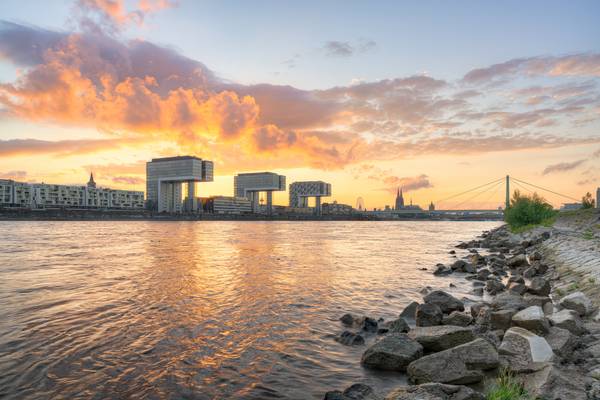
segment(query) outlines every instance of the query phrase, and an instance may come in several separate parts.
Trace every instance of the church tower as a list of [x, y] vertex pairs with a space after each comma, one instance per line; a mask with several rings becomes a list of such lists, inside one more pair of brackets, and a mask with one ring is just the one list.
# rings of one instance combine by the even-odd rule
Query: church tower
[[93, 177], [93, 173], [91, 173], [90, 176], [90, 178], [87, 184], [87, 187], [90, 188], [96, 188], [96, 184]]
[[398, 210], [403, 209], [404, 207], [404, 202], [403, 193], [401, 188], [399, 188], [397, 192], [397, 194], [395, 202], [395, 209]]

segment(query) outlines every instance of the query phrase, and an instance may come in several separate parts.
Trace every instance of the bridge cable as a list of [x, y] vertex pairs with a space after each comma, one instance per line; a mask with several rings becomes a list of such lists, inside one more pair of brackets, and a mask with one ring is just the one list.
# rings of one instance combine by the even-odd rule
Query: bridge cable
[[468, 190], [446, 198], [441, 200], [439, 200], [435, 203], [440, 204], [446, 202], [446, 201], [451, 199], [471, 192], [495, 183], [501, 182], [505, 178], [501, 178], [496, 180], [495, 180]]
[[511, 177], [511, 180], [525, 184], [554, 194], [562, 197], [570, 199], [575, 201], [579, 201], [579, 200], [570, 196], [559, 193], [527, 182]]
[[[482, 204], [484, 205], [488, 203], [493, 197], [497, 195], [499, 191], [502, 187], [503, 185], [500, 184], [496, 186], [496, 189], [491, 195], [486, 198]], [[501, 200], [499, 204], [496, 206], [500, 205], [500, 206], [504, 204], [504, 200]]]
[[471, 201], [480, 195], [489, 191], [502, 184], [501, 180], [494, 185], [488, 188], [487, 188], [480, 192], [478, 192], [473, 196], [454, 206], [456, 210], [458, 207]]

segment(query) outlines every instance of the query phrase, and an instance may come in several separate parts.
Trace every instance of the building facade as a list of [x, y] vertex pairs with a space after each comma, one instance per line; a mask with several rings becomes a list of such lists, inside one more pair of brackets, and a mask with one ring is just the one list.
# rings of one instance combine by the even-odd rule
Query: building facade
[[322, 215], [350, 215], [355, 211], [352, 206], [338, 203], [335, 201], [331, 203], [323, 203], [322, 208]]
[[284, 191], [286, 187], [286, 178], [285, 176], [270, 172], [259, 172], [257, 173], [243, 173], [239, 174], [234, 177], [234, 197], [244, 197], [250, 200], [253, 212], [258, 212], [259, 208], [259, 200], [260, 192], [266, 192], [267, 196], [267, 212], [272, 213], [272, 191]]
[[[203, 160], [197, 157], [189, 156], [176, 156], [178, 157], [155, 158], [146, 164], [146, 189], [148, 208], [160, 212], [180, 212], [185, 211], [194, 212], [200, 210], [195, 188], [197, 182], [206, 182], [213, 181], [214, 170], [212, 161]], [[182, 202], [182, 186], [185, 182], [187, 189], [186, 199]]]
[[303, 208], [308, 207], [308, 197], [315, 197], [315, 209], [317, 214], [321, 215], [321, 197], [331, 196], [331, 184], [321, 181], [304, 181], [302, 182], [295, 182], [290, 185], [289, 190], [289, 206], [296, 208], [298, 207]]
[[252, 212], [252, 206], [250, 200], [244, 197], [217, 196], [206, 198], [203, 204], [204, 211], [217, 214], [246, 214]]
[[405, 207], [402, 189], [398, 187], [397, 194], [395, 201], [395, 209], [398, 210], [402, 209]]
[[144, 193], [140, 191], [119, 190], [106, 188], [97, 188], [92, 175], [90, 180], [86, 186], [68, 185], [59, 185], [40, 183], [26, 183], [9, 180], [0, 180], [0, 205], [5, 206], [32, 208], [55, 208], [60, 207], [102, 209], [144, 209]]

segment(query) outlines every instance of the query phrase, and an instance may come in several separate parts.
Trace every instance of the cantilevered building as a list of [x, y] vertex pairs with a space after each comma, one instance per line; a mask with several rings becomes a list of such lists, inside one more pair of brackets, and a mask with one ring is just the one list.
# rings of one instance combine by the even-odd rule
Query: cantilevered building
[[303, 182], [295, 182], [290, 185], [289, 192], [289, 206], [295, 208], [299, 207], [301, 208], [308, 207], [308, 197], [315, 197], [315, 207], [317, 215], [321, 215], [321, 197], [331, 196], [331, 184], [321, 181], [305, 181]]
[[[195, 190], [195, 183], [213, 181], [213, 163], [193, 156], [179, 156], [175, 157], [156, 158], [147, 163], [146, 167], [147, 201], [150, 208], [159, 212], [180, 212], [185, 211], [194, 212], [200, 210]], [[182, 203], [182, 183], [187, 184], [187, 196]]]
[[287, 177], [270, 172], [258, 172], [256, 173], [243, 173], [239, 174], [234, 177], [234, 197], [246, 197], [251, 201], [253, 212], [257, 212], [260, 192], [267, 192], [267, 211], [272, 212], [272, 191], [284, 191], [286, 187], [286, 178]]

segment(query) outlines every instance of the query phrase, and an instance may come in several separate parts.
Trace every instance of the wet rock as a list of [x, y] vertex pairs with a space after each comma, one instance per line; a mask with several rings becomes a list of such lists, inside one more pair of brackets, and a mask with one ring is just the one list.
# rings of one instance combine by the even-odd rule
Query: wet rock
[[359, 334], [348, 331], [345, 331], [339, 335], [335, 340], [344, 345], [352, 346], [355, 345], [363, 345], [365, 342], [364, 338]]
[[535, 277], [531, 280], [528, 291], [535, 295], [543, 296], [547, 296], [550, 294], [551, 288], [550, 284], [548, 280], [540, 277]]
[[362, 322], [361, 324], [361, 328], [363, 331], [370, 332], [377, 332], [378, 328], [378, 322], [374, 319], [369, 317], [365, 317]]
[[522, 379], [529, 394], [533, 398], [538, 398], [548, 400], [588, 400], [585, 388], [586, 384], [585, 379], [580, 370], [573, 368], [561, 367], [551, 364], [541, 370], [531, 374], [523, 375]]
[[391, 321], [387, 322], [384, 326], [388, 329], [389, 332], [394, 333], [404, 333], [409, 332], [410, 328], [407, 322], [402, 318], [398, 318], [398, 319]]
[[416, 325], [421, 327], [430, 326], [440, 325], [442, 322], [443, 315], [442, 311], [438, 305], [429, 303], [417, 305], [416, 314]]
[[525, 329], [517, 327], [513, 327], [506, 331], [498, 351], [505, 365], [511, 370], [515, 372], [529, 372], [538, 370], [542, 368], [553, 359], [553, 353], [552, 349], [545, 339]]
[[585, 329], [583, 325], [583, 322], [580, 318], [578, 313], [572, 310], [565, 309], [551, 315], [550, 320], [553, 326], [565, 329], [569, 331], [575, 335], [580, 335], [584, 333]]
[[521, 283], [511, 283], [509, 287], [509, 291], [512, 293], [518, 294], [519, 295], [523, 295], [528, 289], [526, 285]]
[[527, 307], [523, 297], [513, 293], [502, 293], [494, 297], [491, 303], [491, 307], [495, 310], [506, 309], [513, 309], [511, 310], [519, 311]]
[[413, 301], [402, 311], [399, 317], [402, 318], [411, 320], [415, 320], [417, 307], [419, 303]]
[[494, 311], [490, 313], [490, 329], [495, 330], [500, 330], [504, 331], [510, 328], [512, 320], [512, 318], [516, 312], [510, 309], [504, 310]]
[[522, 276], [525, 278], [530, 279], [534, 277], [537, 273], [537, 272], [536, 268], [532, 266], [532, 267], [527, 268], [523, 271]]
[[542, 255], [539, 251], [535, 251], [530, 255], [530, 259], [533, 261], [538, 261], [542, 259]]
[[477, 273], [477, 279], [482, 281], [487, 280], [487, 278], [491, 275], [491, 271], [485, 268], [480, 270]]
[[516, 276], [511, 276], [508, 281], [510, 283], [524, 284], [525, 282], [525, 281], [522, 276], [514, 275]]
[[485, 400], [485, 397], [481, 393], [477, 392], [472, 389], [465, 386], [449, 385], [437, 383], [428, 383], [426, 384], [411, 386], [407, 386], [396, 389], [388, 394], [385, 398], [385, 400]]
[[363, 384], [358, 383], [351, 386], [342, 392], [338, 391], [330, 391], [325, 394], [324, 400], [381, 400], [381, 399], [370, 386]]
[[568, 330], [554, 326], [552, 326], [549, 331], [549, 333], [544, 337], [552, 349], [554, 353], [563, 358], [570, 358], [574, 350], [577, 346], [579, 341], [578, 341], [577, 337], [572, 334]]
[[476, 303], [471, 305], [470, 310], [471, 315], [473, 318], [477, 318], [481, 310], [481, 309], [490, 307], [485, 303]]
[[423, 355], [423, 346], [405, 334], [397, 333], [385, 337], [377, 342], [363, 353], [361, 361], [362, 365], [368, 368], [386, 370], [401, 371], [405, 371], [409, 364]]
[[477, 287], [471, 290], [471, 294], [475, 295], [476, 296], [483, 296], [483, 294], [484, 292], [482, 287]]
[[340, 319], [343, 325], [351, 327], [353, 326], [357, 326], [362, 322], [362, 318], [352, 314], [347, 313], [343, 315]]
[[463, 312], [455, 311], [449, 315], [443, 317], [442, 324], [445, 325], [450, 325], [466, 327], [466, 326], [470, 325], [473, 319], [469, 314]]
[[434, 304], [438, 306], [442, 311], [443, 313], [448, 314], [454, 311], [464, 311], [464, 303], [453, 296], [441, 290], [437, 290], [430, 293], [424, 297], [425, 303]]
[[484, 339], [477, 339], [471, 342], [420, 358], [409, 365], [407, 371], [411, 381], [418, 384], [432, 382], [456, 384], [467, 384], [481, 381], [484, 377], [483, 371], [496, 368], [499, 365], [498, 354], [494, 347]]
[[505, 290], [506, 286], [499, 281], [494, 279], [491, 279], [486, 281], [486, 283], [485, 290], [492, 295], [495, 295], [500, 292]]
[[433, 273], [434, 275], [439, 276], [448, 275], [452, 273], [453, 272], [452, 269], [449, 268], [442, 264], [438, 264], [437, 263], [436, 268]]
[[517, 326], [533, 332], [539, 333], [543, 334], [548, 332], [550, 327], [548, 319], [545, 316], [543, 311], [541, 307], [537, 306], [531, 306], [513, 315], [512, 319], [512, 323]]
[[449, 254], [456, 254], [456, 251], [455, 250], [451, 250], [450, 249]]
[[589, 298], [582, 292], [578, 291], [570, 294], [564, 297], [560, 300], [559, 305], [564, 308], [576, 311], [580, 316], [590, 315], [594, 310], [593, 304]]
[[440, 325], [442, 326], [420, 327], [416, 328], [410, 331], [408, 336], [421, 344], [426, 351], [436, 352], [445, 350], [463, 344], [470, 342], [475, 339], [473, 333], [470, 329], [463, 327], [447, 325]]

